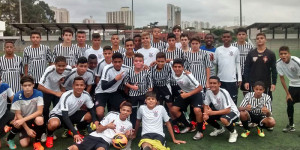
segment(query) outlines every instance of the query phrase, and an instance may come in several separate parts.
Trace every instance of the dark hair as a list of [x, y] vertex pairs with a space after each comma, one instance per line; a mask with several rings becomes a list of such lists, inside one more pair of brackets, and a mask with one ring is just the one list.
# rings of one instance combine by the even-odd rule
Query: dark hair
[[284, 51], [288, 51], [286, 52], [290, 53], [289, 48], [288, 46], [282, 46], [279, 48], [279, 52]]
[[212, 76], [208, 79], [214, 79], [218, 81], [219, 82], [220, 82], [220, 78], [216, 76]]
[[144, 60], [144, 58], [143, 54], [139, 53], [135, 53], [134, 56], [134, 58], [138, 57], [139, 58], [143, 58]]
[[135, 39], [137, 37], [141, 38], [141, 35], [139, 34], [135, 35], [134, 35], [133, 39]]
[[168, 33], [167, 38], [167, 40], [171, 38], [172, 38], [176, 39], [176, 35], [173, 33]]
[[35, 31], [31, 31], [30, 36], [30, 37], [34, 34], [36, 34], [40, 36], [41, 38], [41, 33], [39, 31], [33, 30]]
[[77, 65], [87, 63], [88, 62], [86, 58], [87, 57], [81, 56], [83, 57], [79, 57], [77, 61]]
[[195, 41], [199, 41], [197, 42], [201, 43], [201, 41], [199, 37], [200, 36], [195, 36], [191, 38], [190, 42]]
[[78, 76], [74, 78], [73, 83], [74, 84], [76, 80], [81, 80], [85, 83], [84, 79], [82, 78], [84, 77]]
[[187, 33], [182, 33], [180, 36], [180, 38], [185, 37], [187, 37], [189, 40], [189, 37]]
[[262, 32], [258, 33], [257, 33], [256, 37], [259, 36], [264, 36], [266, 39], [266, 34]]
[[129, 38], [125, 40], [125, 46], [127, 42], [132, 41], [134, 44], [134, 40], [130, 38]]
[[226, 30], [225, 29], [222, 33], [222, 35], [226, 34], [230, 34], [230, 36], [232, 36], [230, 31]]
[[68, 28], [64, 28], [62, 32], [63, 35], [67, 32], [71, 33], [73, 37], [73, 30], [72, 29], [67, 27]]
[[66, 58], [63, 56], [57, 56], [55, 59], [55, 63], [61, 62], [65, 62], [66, 64]]
[[8, 43], [10, 43], [14, 45], [14, 41], [10, 40], [5, 41], [5, 42], [4, 46], [5, 45]]
[[236, 33], [239, 34], [237, 33], [243, 32], [247, 34], [247, 30], [248, 29], [244, 28], [240, 27], [242, 28], [238, 28]]
[[161, 29], [157, 26], [153, 26], [152, 29], [152, 33], [153, 31], [153, 29], [158, 28], [156, 29]]
[[213, 38], [214, 40], [214, 35], [210, 33], [208, 33], [205, 35], [205, 39], [206, 37], [211, 35]]
[[96, 39], [100, 38], [101, 40], [101, 37], [99, 33], [93, 33], [92, 35], [92, 39], [98, 38]]
[[145, 98], [146, 100], [149, 96], [150, 97], [156, 98], [156, 93], [153, 91], [149, 91], [145, 94]]
[[117, 52], [112, 55], [112, 60], [119, 58], [123, 60], [123, 55], [121, 53]]
[[22, 85], [26, 82], [32, 82], [30, 83], [34, 84], [34, 80], [33, 77], [29, 76], [30, 75], [26, 75], [22, 77], [20, 81], [21, 85]]
[[158, 52], [156, 55], [156, 59], [161, 58], [167, 59], [166, 58], [166, 54], [162, 52]]
[[177, 29], [179, 29], [181, 32], [181, 27], [178, 25], [177, 25], [173, 27], [172, 30], [173, 31]]
[[76, 32], [78, 33], [76, 34], [86, 34], [86, 32], [81, 30]]
[[120, 104], [120, 108], [121, 108], [125, 106], [130, 107], [132, 110], [132, 103], [126, 100], [124, 101]]
[[114, 33], [114, 35], [113, 33], [111, 37], [116, 36], [120, 37], [119, 36], [117, 33]]
[[256, 81], [254, 84], [253, 88], [257, 86], [262, 86], [265, 90], [265, 84], [261, 81]]
[[182, 59], [178, 58], [177, 58], [173, 60], [173, 66], [176, 64], [181, 64], [179, 65], [184, 66], [184, 63]]
[[103, 51], [107, 50], [111, 50], [112, 52], [112, 47], [110, 46], [104, 46]]
[[88, 60], [95, 59], [97, 59], [97, 56], [95, 54], [91, 54], [88, 56]]

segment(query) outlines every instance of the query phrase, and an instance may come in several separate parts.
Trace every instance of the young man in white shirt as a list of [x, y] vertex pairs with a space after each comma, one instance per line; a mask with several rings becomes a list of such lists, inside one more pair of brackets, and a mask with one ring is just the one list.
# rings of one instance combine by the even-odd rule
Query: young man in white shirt
[[141, 34], [142, 38], [143, 47], [136, 52], [143, 54], [144, 58], [144, 64], [149, 67], [156, 61], [156, 54], [160, 51], [156, 48], [153, 48], [150, 44], [151, 38], [150, 40], [150, 35], [148, 32], [144, 32]]
[[86, 43], [86, 32], [84, 31], [77, 31], [76, 36], [76, 40], [77, 42], [76, 47], [80, 50], [81, 54], [81, 56], [84, 56], [86, 50], [90, 48], [91, 46], [87, 44]]
[[103, 54], [103, 50], [101, 46], [101, 37], [99, 33], [93, 33], [92, 36], [92, 47], [86, 50], [84, 55], [87, 59], [88, 58], [90, 54], [95, 54], [97, 56], [98, 60], [99, 63], [100, 61], [100, 60], [104, 58]]

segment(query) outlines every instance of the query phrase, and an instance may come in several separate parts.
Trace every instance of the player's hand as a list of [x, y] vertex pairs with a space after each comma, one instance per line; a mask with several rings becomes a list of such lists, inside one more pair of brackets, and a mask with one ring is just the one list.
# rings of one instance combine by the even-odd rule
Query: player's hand
[[18, 127], [22, 126], [22, 125], [25, 121], [22, 119], [18, 119], [20, 120], [15, 120], [14, 122], [14, 126], [18, 128]]
[[246, 107], [246, 109], [247, 111], [251, 111], [252, 107], [252, 106], [248, 103]]
[[209, 119], [209, 115], [208, 115], [205, 113], [203, 113], [203, 120], [206, 121]]
[[150, 68], [151, 67], [157, 64], [157, 63], [158, 62], [154, 61], [150, 64]]
[[65, 80], [64, 76], [63, 79], [62, 77], [59, 81], [59, 84], [63, 84]]
[[249, 83], [245, 83], [244, 86], [245, 89], [248, 90], [249, 90]]
[[35, 138], [36, 136], [36, 132], [34, 130], [30, 129], [29, 128], [26, 132], [28, 133], [26, 134], [32, 138]]
[[213, 61], [214, 59], [214, 54], [212, 53], [208, 54], [210, 55], [210, 61]]
[[63, 93], [64, 92], [59, 91], [57, 92], [55, 92], [55, 96], [57, 97], [61, 97]]
[[118, 81], [122, 79], [124, 72], [125, 71], [122, 72], [115, 77], [116, 78], [114, 79]]
[[130, 89], [137, 91], [139, 88], [137, 84], [137, 83], [131, 86], [133, 87]]
[[185, 144], [186, 142], [187, 141], [183, 141], [174, 139], [173, 142], [173, 143], [178, 144]]
[[188, 75], [192, 73], [187, 70], [184, 70], [185, 74], [187, 74]]
[[242, 81], [238, 81], [238, 86], [239, 88], [242, 84]]
[[209, 89], [210, 88], [209, 83], [207, 80], [205, 87], [207, 89]]
[[149, 88], [148, 91], [153, 91], [153, 88]]
[[263, 106], [261, 110], [265, 115], [266, 115], [269, 111], [266, 106]]
[[172, 60], [173, 59], [166, 59], [166, 63], [170, 63]]
[[79, 136], [81, 135], [76, 134], [78, 135], [74, 135], [73, 139], [74, 137], [74, 142], [76, 143], [80, 143], [84, 140]]
[[188, 98], [190, 96], [189, 93], [187, 93], [181, 90], [181, 92], [180, 96], [184, 99]]
[[149, 70], [150, 69], [149, 66], [145, 65], [144, 64], [143, 70]]
[[208, 108], [206, 112], [206, 113], [208, 116], [212, 115], [212, 111], [213, 112], [211, 108]]
[[292, 97], [291, 96], [289, 92], [286, 96], [286, 101], [293, 101]]
[[116, 127], [115, 123], [114, 125], [114, 119], [113, 121], [108, 124], [107, 123], [107, 128], [111, 129], [115, 129]]
[[270, 88], [270, 91], [274, 92], [276, 87], [276, 85], [272, 84]]

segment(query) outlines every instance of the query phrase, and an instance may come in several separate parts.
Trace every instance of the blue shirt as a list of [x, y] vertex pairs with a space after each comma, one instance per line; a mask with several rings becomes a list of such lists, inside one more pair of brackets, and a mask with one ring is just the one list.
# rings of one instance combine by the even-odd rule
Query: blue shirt
[[217, 48], [213, 47], [210, 49], [207, 48], [206, 45], [204, 45], [199, 48], [203, 50], [204, 50], [215, 53], [216, 49]]

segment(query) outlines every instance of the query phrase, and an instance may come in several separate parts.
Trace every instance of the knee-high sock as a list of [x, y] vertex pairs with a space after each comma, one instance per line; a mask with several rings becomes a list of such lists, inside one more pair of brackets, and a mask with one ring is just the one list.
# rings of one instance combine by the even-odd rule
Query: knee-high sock
[[293, 114], [294, 116], [294, 103], [292, 101], [288, 100], [287, 105], [287, 112], [289, 121], [289, 125], [293, 125], [294, 123]]

